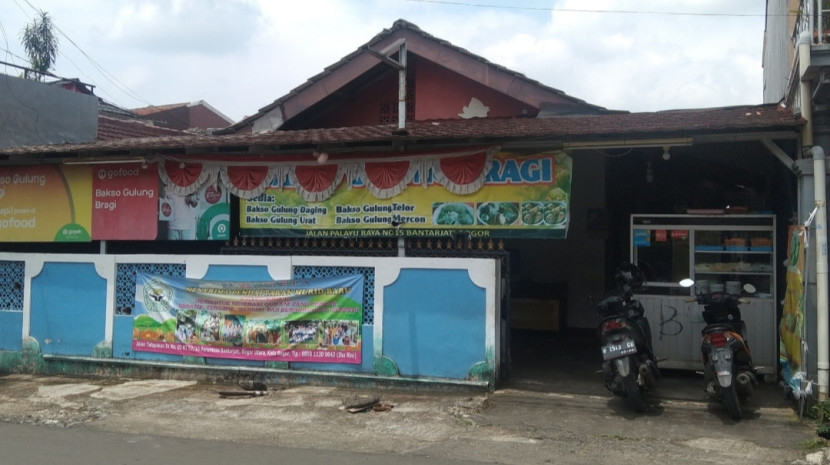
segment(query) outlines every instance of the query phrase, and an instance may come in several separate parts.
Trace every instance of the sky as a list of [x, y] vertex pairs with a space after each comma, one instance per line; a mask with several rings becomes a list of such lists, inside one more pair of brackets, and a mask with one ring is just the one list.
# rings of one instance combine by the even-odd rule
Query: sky
[[[763, 103], [762, 58], [766, 2], [759, 0], [492, 0], [5, 0], [0, 5], [0, 61], [26, 66], [27, 58], [20, 39], [23, 28], [42, 10], [48, 13], [58, 30], [59, 52], [52, 73], [64, 78], [76, 78], [95, 87], [94, 92], [103, 99], [126, 109], [203, 100], [235, 122], [251, 115], [362, 46], [399, 19], [410, 21], [427, 33], [588, 103], [611, 109], [639, 112]], [[20, 70], [0, 64], [0, 72], [19, 76]]]

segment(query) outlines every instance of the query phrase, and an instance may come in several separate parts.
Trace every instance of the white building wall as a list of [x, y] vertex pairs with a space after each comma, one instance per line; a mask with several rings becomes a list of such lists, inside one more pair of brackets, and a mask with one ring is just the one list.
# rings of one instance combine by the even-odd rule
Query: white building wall
[[762, 63], [764, 84], [763, 89], [763, 103], [777, 103], [785, 97], [793, 61], [793, 45], [791, 37], [793, 32], [799, 0], [767, 0], [766, 25], [764, 38], [763, 59]]

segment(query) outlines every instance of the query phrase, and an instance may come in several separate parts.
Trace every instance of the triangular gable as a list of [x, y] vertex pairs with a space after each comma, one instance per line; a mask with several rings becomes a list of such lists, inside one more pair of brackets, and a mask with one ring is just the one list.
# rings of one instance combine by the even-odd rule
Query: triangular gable
[[408, 54], [443, 68], [526, 106], [530, 109], [529, 115], [534, 116], [543, 106], [547, 109], [558, 108], [569, 114], [597, 114], [609, 112], [603, 108], [569, 96], [563, 92], [527, 78], [522, 74], [492, 63], [485, 59], [424, 32], [415, 25], [404, 20], [397, 20], [391, 29], [385, 30], [354, 52], [340, 60], [292, 91], [259, 110], [255, 115], [245, 118], [220, 133], [247, 132], [268, 132], [278, 129], [299, 115], [334, 95], [349, 91], [359, 80], [370, 80], [392, 69], [377, 57], [377, 52], [404, 40]]

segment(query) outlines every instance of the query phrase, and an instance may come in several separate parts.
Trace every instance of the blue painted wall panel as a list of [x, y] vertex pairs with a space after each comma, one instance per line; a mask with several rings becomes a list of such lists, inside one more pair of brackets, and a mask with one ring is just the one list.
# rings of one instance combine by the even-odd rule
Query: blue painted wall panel
[[486, 299], [485, 290], [475, 285], [470, 279], [467, 270], [437, 270], [403, 269], [396, 281], [384, 289], [383, 342], [383, 354], [397, 364], [401, 375], [442, 377], [454, 379], [464, 379], [474, 364], [485, 360]]
[[214, 265], [210, 266], [205, 276], [200, 279], [219, 281], [274, 281], [268, 272], [267, 266], [226, 265]]
[[15, 351], [22, 351], [22, 311], [0, 311], [0, 350]]
[[116, 316], [114, 320], [113, 331], [113, 358], [133, 358], [132, 342], [133, 320], [133, 316]]
[[106, 298], [106, 280], [98, 275], [92, 263], [45, 263], [39, 275], [32, 279], [31, 318], [30, 335], [37, 340], [43, 354], [91, 356], [96, 345], [105, 340]]

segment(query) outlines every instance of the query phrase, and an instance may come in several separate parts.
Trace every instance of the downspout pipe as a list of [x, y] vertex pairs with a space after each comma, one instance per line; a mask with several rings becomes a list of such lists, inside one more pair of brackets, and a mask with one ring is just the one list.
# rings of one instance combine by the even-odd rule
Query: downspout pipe
[[813, 131], [811, 91], [810, 81], [804, 78], [811, 64], [811, 48], [809, 32], [804, 31], [800, 34], [798, 42], [797, 54], [799, 66], [799, 79], [800, 107], [801, 115], [805, 122], [802, 131], [802, 143], [805, 148], [813, 146]]
[[401, 131], [405, 130], [406, 126], [406, 108], [407, 86], [406, 82], [407, 74], [407, 50], [406, 43], [402, 42], [399, 47], [399, 58], [398, 60], [402, 67], [399, 72], [398, 115], [398, 130]]
[[819, 395], [818, 400], [823, 402], [828, 396], [828, 384], [830, 365], [829, 361], [828, 332], [828, 274], [827, 241], [826, 194], [826, 170], [825, 154], [822, 146], [812, 146], [811, 151], [813, 159], [815, 200], [816, 214], [814, 220], [816, 243], [816, 309], [817, 341], [816, 345]]
[[819, 146], [814, 146], [813, 131], [811, 90], [810, 81], [804, 77], [811, 63], [811, 38], [809, 30], [799, 35], [798, 46], [801, 116], [807, 121], [802, 131], [802, 143], [805, 149], [809, 147], [813, 159], [814, 195], [814, 205], [816, 209], [816, 215], [814, 219], [816, 244], [816, 349], [817, 369], [818, 401], [827, 400], [830, 363], [830, 355], [828, 351], [828, 279], [826, 216], [826, 167], [824, 149]]

